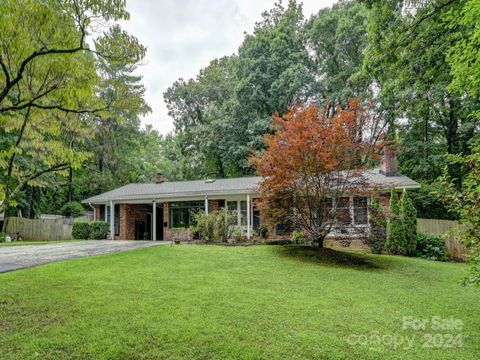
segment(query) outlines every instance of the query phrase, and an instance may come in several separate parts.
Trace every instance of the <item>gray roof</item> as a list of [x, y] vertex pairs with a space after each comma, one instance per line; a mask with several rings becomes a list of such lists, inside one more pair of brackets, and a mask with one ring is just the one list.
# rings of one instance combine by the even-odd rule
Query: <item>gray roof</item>
[[[110, 201], [129, 201], [142, 200], [183, 198], [210, 195], [229, 195], [253, 193], [258, 192], [257, 187], [262, 178], [260, 177], [243, 177], [236, 178], [209, 180], [178, 181], [172, 182], [137, 184], [130, 184], [96, 196], [84, 200], [83, 203], [104, 203]], [[366, 180], [371, 188], [386, 189], [420, 188], [419, 184], [411, 179], [403, 175], [391, 176], [387, 177], [381, 174], [378, 169], [370, 169], [365, 172]]]
[[257, 184], [261, 181], [261, 177], [244, 177], [238, 178], [207, 180], [179, 181], [171, 182], [140, 184], [130, 184], [99, 195], [90, 198], [83, 201], [85, 203], [92, 203], [110, 201], [143, 199], [184, 197], [209, 195], [238, 194], [255, 193]]

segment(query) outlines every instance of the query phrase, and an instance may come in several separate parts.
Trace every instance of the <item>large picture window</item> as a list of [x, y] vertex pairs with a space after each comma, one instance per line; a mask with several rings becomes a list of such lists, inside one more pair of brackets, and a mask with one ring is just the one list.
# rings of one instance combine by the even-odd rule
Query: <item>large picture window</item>
[[201, 210], [204, 210], [205, 206], [204, 201], [190, 201], [186, 202], [173, 202], [169, 204], [170, 222], [170, 228], [187, 228], [193, 225], [193, 215]]

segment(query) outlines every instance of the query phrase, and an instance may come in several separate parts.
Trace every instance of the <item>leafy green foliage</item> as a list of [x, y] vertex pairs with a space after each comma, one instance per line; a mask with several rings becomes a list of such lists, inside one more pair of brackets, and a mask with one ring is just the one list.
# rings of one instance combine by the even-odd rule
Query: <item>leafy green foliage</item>
[[445, 241], [440, 237], [433, 235], [420, 233], [416, 233], [416, 250], [414, 254], [415, 256], [420, 257], [431, 260], [440, 261], [446, 261], [448, 260], [445, 247]]
[[401, 197], [399, 205], [400, 211], [400, 217], [403, 224], [405, 241], [405, 254], [409, 256], [414, 256], [416, 251], [417, 231], [417, 212], [412, 201], [409, 196], [407, 191], [404, 190]]
[[[462, 35], [453, 45], [449, 50], [447, 58], [451, 67], [453, 77], [449, 88], [462, 94], [466, 92], [475, 97], [480, 97], [480, 49], [478, 45], [480, 38], [480, 29], [478, 25], [478, 20], [480, 16], [480, 7], [477, 0], [469, 0], [463, 2], [463, 6], [451, 8], [445, 15], [445, 18], [451, 26], [461, 29]], [[477, 110], [475, 117], [479, 115]]]
[[400, 213], [400, 208], [397, 191], [392, 190], [390, 195], [389, 214], [387, 226], [387, 240], [385, 245], [387, 250], [388, 251], [393, 254], [405, 254], [406, 247], [405, 232], [404, 225]]
[[[145, 54], [145, 49], [136, 38], [125, 33], [115, 22], [129, 18], [124, 1], [77, 0], [53, 1], [19, 1], [8, 0], [0, 2], [0, 140], [2, 144], [0, 152], [0, 177], [2, 185], [0, 197], [5, 198], [3, 207], [16, 207], [28, 187], [54, 187], [59, 180], [71, 175], [74, 170], [78, 170], [92, 154], [84, 145], [91, 136], [99, 120], [109, 116], [111, 111], [133, 107], [131, 102], [127, 102], [122, 82], [105, 77], [100, 68], [102, 62], [121, 63], [128, 66], [138, 62]], [[111, 23], [111, 28], [99, 33], [107, 22]], [[102, 96], [106, 92], [114, 93], [114, 96]], [[72, 201], [70, 189], [67, 201]]]
[[233, 228], [237, 221], [236, 215], [224, 209], [213, 211], [206, 214], [205, 212], [201, 211], [195, 214], [194, 215], [192, 231], [198, 234], [201, 240], [208, 242], [221, 242], [225, 243], [233, 236]]
[[417, 211], [417, 217], [420, 218], [433, 219], [456, 220], [457, 216], [442, 200], [442, 194], [445, 192], [442, 185], [438, 182], [430, 184], [422, 181], [420, 189], [409, 190], [409, 196], [412, 200]]
[[78, 202], [69, 202], [63, 206], [61, 210], [61, 214], [68, 217], [77, 217], [82, 216], [86, 213], [82, 205]]
[[374, 196], [371, 200], [370, 205], [370, 212], [369, 219], [370, 231], [369, 235], [366, 239], [367, 244], [373, 253], [381, 253], [385, 249], [387, 237], [387, 218], [385, 215], [384, 210], [380, 202], [378, 197]]
[[259, 234], [262, 238], [266, 238], [268, 235], [268, 229], [267, 225], [263, 224], [260, 224], [259, 227]]
[[107, 222], [101, 221], [95, 221], [91, 222], [74, 222], [73, 224], [72, 235], [74, 239], [85, 240], [102, 240], [106, 239], [109, 231], [109, 226]]
[[89, 239], [94, 240], [101, 240], [106, 239], [109, 232], [109, 225], [107, 222], [101, 221], [92, 221], [94, 222], [89, 222]]
[[300, 231], [294, 230], [291, 235], [291, 239], [293, 243], [299, 244], [303, 244], [305, 242], [306, 238], [305, 234], [304, 233]]
[[72, 233], [73, 239], [81, 240], [85, 240], [89, 239], [90, 231], [90, 223], [88, 222], [74, 222], [73, 224]]
[[444, 195], [444, 200], [453, 210], [459, 214], [459, 223], [465, 226], [461, 231], [461, 238], [468, 251], [467, 255], [471, 266], [471, 271], [469, 276], [465, 279], [465, 283], [470, 284], [480, 285], [480, 144], [474, 144], [471, 149], [471, 154], [466, 156], [454, 155], [449, 155], [449, 162], [454, 165], [458, 165], [467, 174], [461, 183], [461, 188], [457, 187], [455, 179], [450, 176], [446, 170], [442, 178], [442, 182], [448, 190]]

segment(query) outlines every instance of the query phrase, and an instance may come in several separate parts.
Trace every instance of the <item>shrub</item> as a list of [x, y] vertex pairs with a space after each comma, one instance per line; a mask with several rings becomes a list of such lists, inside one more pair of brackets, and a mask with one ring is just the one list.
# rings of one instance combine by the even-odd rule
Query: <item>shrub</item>
[[277, 240], [273, 240], [267, 241], [263, 244], [268, 245], [290, 245], [292, 244], [292, 240], [286, 239], [279, 239]]
[[107, 222], [101, 221], [95, 221], [87, 223], [89, 224], [89, 239], [94, 240], [101, 240], [106, 239], [109, 231], [109, 225]]
[[82, 205], [78, 202], [69, 202], [64, 205], [61, 210], [61, 214], [64, 216], [69, 217], [77, 217], [82, 216], [86, 213]]
[[1, 232], [0, 233], [0, 242], [5, 242], [6, 234], [7, 233]]
[[73, 223], [72, 234], [73, 238], [79, 240], [85, 240], [89, 239], [90, 225], [90, 223], [86, 222], [75, 222]]
[[101, 240], [106, 239], [109, 231], [109, 226], [107, 222], [99, 221], [92, 222], [77, 222], [73, 224], [72, 234], [74, 239], [81, 240]]
[[404, 189], [400, 202], [400, 216], [403, 223], [403, 227], [405, 240], [405, 251], [406, 255], [411, 256], [415, 256], [416, 249], [417, 233], [417, 225], [416, 221], [417, 217], [417, 213], [412, 200], [410, 198], [407, 192]]
[[233, 225], [235, 225], [237, 221], [236, 215], [223, 209], [221, 210], [213, 211], [208, 214], [202, 211], [194, 215], [194, 224], [191, 228], [193, 233], [197, 233], [200, 239], [209, 242], [226, 242], [231, 237], [233, 229]]
[[243, 241], [244, 237], [244, 234], [243, 229], [237, 226], [233, 228], [232, 235], [232, 239], [233, 239], [235, 243]]
[[264, 224], [260, 224], [259, 227], [259, 235], [263, 238], [267, 238], [268, 232], [268, 227]]
[[303, 244], [305, 241], [306, 237], [304, 233], [300, 231], [296, 231], [296, 230], [292, 232], [291, 237], [292, 242], [298, 244]]
[[379, 201], [378, 197], [373, 197], [370, 206], [370, 215], [369, 219], [370, 229], [370, 233], [366, 240], [367, 244], [373, 253], [381, 253], [383, 249], [384, 251], [387, 234], [387, 220], [382, 206]]
[[214, 242], [214, 233], [215, 219], [212, 213], [207, 214], [203, 211], [199, 211], [198, 213], [193, 214], [193, 221], [194, 225], [191, 227], [192, 233], [197, 234], [200, 239], [209, 242]]
[[419, 233], [417, 233], [416, 240], [416, 251], [415, 255], [422, 258], [439, 261], [446, 261], [448, 260], [446, 252], [444, 240], [440, 237], [434, 235]]
[[399, 205], [398, 196], [396, 192], [393, 189], [390, 196], [389, 217], [387, 227], [387, 235], [386, 248], [390, 253], [395, 254], [405, 254], [405, 235], [404, 226], [400, 214], [400, 209]]

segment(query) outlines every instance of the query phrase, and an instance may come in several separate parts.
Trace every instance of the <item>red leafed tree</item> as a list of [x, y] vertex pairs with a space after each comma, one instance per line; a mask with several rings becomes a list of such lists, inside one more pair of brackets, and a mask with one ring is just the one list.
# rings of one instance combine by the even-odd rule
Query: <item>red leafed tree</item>
[[263, 200], [260, 205], [270, 223], [275, 224], [282, 223], [303, 231], [309, 240], [321, 247], [326, 236], [342, 222], [342, 216], [350, 216], [349, 210], [344, 203], [346, 195], [353, 192], [357, 193], [365, 187], [364, 166], [375, 152], [375, 133], [379, 126], [378, 121], [369, 116], [369, 112], [360, 106], [358, 100], [351, 100], [347, 109], [339, 109], [333, 117], [328, 117], [324, 110], [315, 105], [291, 107], [286, 115], [273, 117], [276, 124], [274, 133], [264, 137], [267, 147], [263, 152], [256, 152], [250, 160], [263, 180], [260, 185]]

